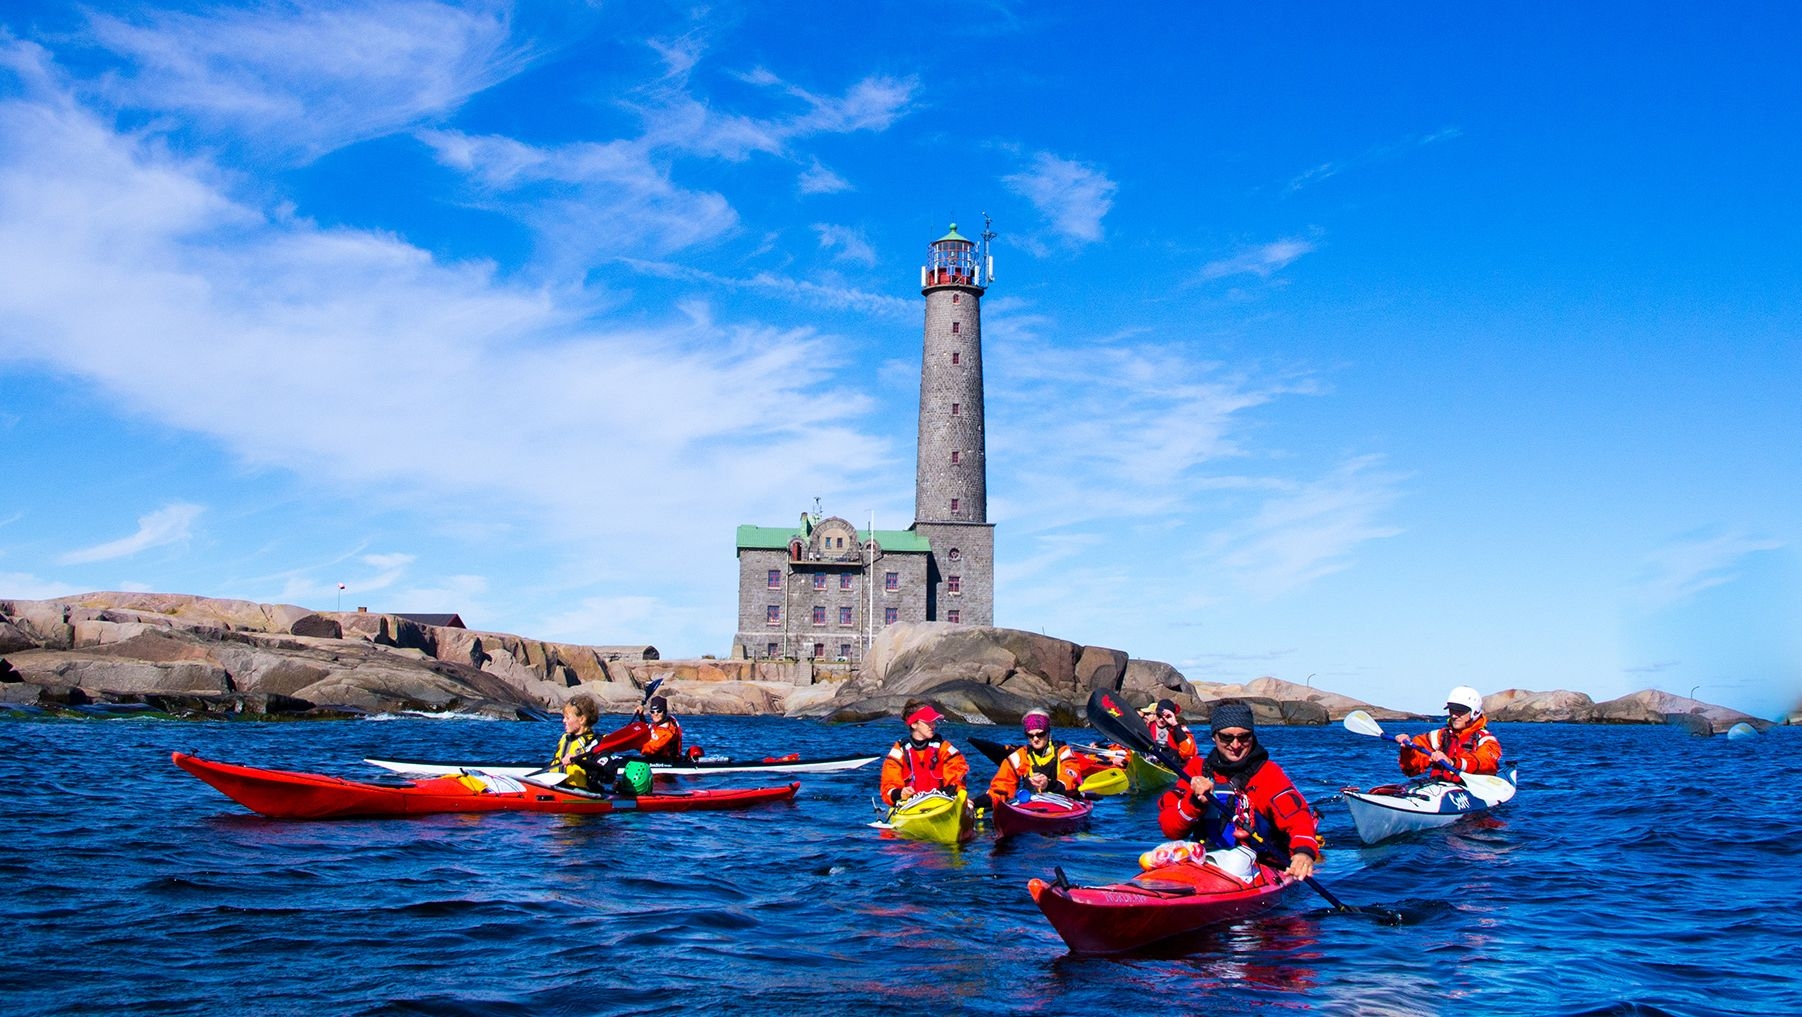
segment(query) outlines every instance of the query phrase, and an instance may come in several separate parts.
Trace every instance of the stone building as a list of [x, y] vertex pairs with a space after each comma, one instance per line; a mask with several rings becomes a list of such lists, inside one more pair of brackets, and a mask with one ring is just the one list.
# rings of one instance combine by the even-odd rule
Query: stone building
[[733, 655], [760, 658], [820, 658], [860, 661], [876, 631], [900, 621], [936, 621], [984, 626], [993, 624], [993, 525], [986, 519], [986, 459], [980, 301], [993, 276], [987, 243], [994, 237], [985, 226], [980, 245], [959, 234], [955, 225], [931, 246], [920, 277], [925, 310], [917, 450], [915, 521], [907, 530], [859, 530], [844, 518], [804, 512], [797, 527], [738, 526], [739, 614]]

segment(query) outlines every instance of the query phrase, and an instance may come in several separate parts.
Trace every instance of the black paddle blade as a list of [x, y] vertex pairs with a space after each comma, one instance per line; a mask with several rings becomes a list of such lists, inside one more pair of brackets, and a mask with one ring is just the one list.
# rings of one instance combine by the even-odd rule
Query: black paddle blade
[[1135, 711], [1110, 690], [1095, 690], [1087, 703], [1087, 716], [1091, 726], [1107, 738], [1153, 759], [1179, 775], [1184, 772], [1184, 762], [1178, 754], [1166, 746], [1157, 745]]

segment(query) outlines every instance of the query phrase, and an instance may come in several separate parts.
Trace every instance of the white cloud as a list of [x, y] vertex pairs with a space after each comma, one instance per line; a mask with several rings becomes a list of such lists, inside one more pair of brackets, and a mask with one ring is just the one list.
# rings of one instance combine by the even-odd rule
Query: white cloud
[[1047, 153], [1041, 152], [1035, 156], [1029, 168], [1019, 173], [1003, 177], [1002, 182], [1013, 192], [1027, 199], [1050, 221], [1052, 229], [1067, 242], [1092, 243], [1103, 239], [1102, 220], [1109, 211], [1118, 186], [1101, 170]]
[[[711, 541], [668, 542], [667, 533], [715, 532], [720, 509], [699, 492], [728, 491], [747, 519], [790, 516], [795, 489], [826, 495], [860, 485], [894, 458], [886, 444], [854, 426], [869, 399], [843, 379], [843, 344], [804, 328], [772, 328], [753, 321], [718, 321], [706, 303], [685, 303], [659, 316], [608, 321], [583, 291], [539, 289], [500, 281], [488, 264], [442, 262], [388, 233], [323, 228], [238, 201], [219, 185], [223, 175], [205, 161], [177, 158], [148, 138], [116, 135], [107, 123], [58, 93], [0, 102], [0, 318], [8, 327], [1, 355], [80, 379], [121, 412], [214, 440], [247, 463], [278, 466], [320, 489], [379, 499], [388, 507], [517, 528], [607, 554], [610, 572], [696, 576], [721, 567]], [[140, 535], [79, 553], [83, 561], [127, 552], [178, 532], [148, 522]], [[354, 576], [320, 575], [312, 588]], [[877, 307], [908, 302], [872, 294]]]
[[1240, 586], [1263, 600], [1305, 587], [1323, 577], [1349, 567], [1356, 549], [1369, 541], [1401, 534], [1400, 528], [1382, 523], [1381, 516], [1399, 497], [1400, 474], [1383, 469], [1381, 456], [1365, 455], [1343, 463], [1325, 476], [1307, 481], [1286, 483], [1250, 520], [1217, 533], [1212, 541], [1219, 563], [1235, 575]]
[[184, 542], [190, 538], [192, 522], [204, 511], [202, 506], [185, 503], [173, 503], [138, 519], [138, 531], [127, 537], [67, 553], [59, 557], [59, 564], [82, 564], [128, 557], [146, 549]]
[[802, 194], [819, 194], [836, 193], [852, 190], [852, 185], [842, 177], [823, 165], [816, 158], [807, 169], [803, 171], [799, 180], [799, 189]]
[[1200, 278], [1209, 280], [1247, 273], [1262, 278], [1268, 278], [1302, 256], [1318, 249], [1313, 242], [1298, 238], [1284, 238], [1270, 243], [1243, 249], [1226, 258], [1210, 262], [1201, 269]]
[[116, 100], [128, 107], [179, 112], [203, 125], [225, 128], [270, 148], [308, 158], [359, 140], [380, 136], [436, 117], [525, 66], [528, 54], [509, 43], [510, 26], [503, 8], [464, 7], [408, 0], [360, 0], [344, 3], [316, 2], [298, 8], [263, 4], [248, 10], [214, 9], [201, 14], [157, 10], [135, 18], [96, 13], [90, 21], [93, 41], [131, 61], [133, 71], [112, 81]]
[[32, 574], [20, 572], [0, 572], [0, 598], [24, 600], [45, 600], [74, 595], [90, 591], [69, 583], [53, 580], [46, 580]]
[[819, 239], [819, 245], [824, 250], [835, 251], [834, 258], [841, 261], [851, 261], [873, 266], [878, 259], [875, 249], [860, 232], [851, 228], [832, 224], [816, 223], [812, 227]]
[[1724, 532], [1696, 535], [1672, 542], [1648, 555], [1635, 583], [1637, 598], [1646, 610], [1662, 609], [1684, 601], [1705, 590], [1731, 582], [1739, 577], [1739, 565], [1748, 555], [1783, 548], [1783, 541], [1757, 538], [1741, 533]]

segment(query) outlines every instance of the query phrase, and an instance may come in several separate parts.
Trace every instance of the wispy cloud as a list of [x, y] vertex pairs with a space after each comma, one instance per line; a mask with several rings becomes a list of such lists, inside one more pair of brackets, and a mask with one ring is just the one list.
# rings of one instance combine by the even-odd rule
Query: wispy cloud
[[202, 506], [185, 503], [173, 503], [138, 519], [138, 530], [130, 536], [64, 554], [58, 560], [60, 564], [80, 564], [124, 558], [151, 548], [184, 542], [190, 538], [192, 523], [204, 510]]
[[1251, 519], [1217, 534], [1213, 542], [1219, 553], [1219, 562], [1236, 576], [1239, 584], [1259, 598], [1269, 599], [1306, 586], [1323, 577], [1350, 567], [1355, 550], [1367, 542], [1398, 535], [1402, 529], [1382, 522], [1383, 513], [1397, 500], [1403, 475], [1384, 468], [1381, 456], [1365, 455], [1343, 463], [1326, 476], [1304, 482], [1284, 484]]
[[1782, 541], [1759, 538], [1735, 531], [1692, 535], [1672, 542], [1648, 555], [1641, 572], [1634, 584], [1638, 599], [1645, 609], [1656, 610], [1675, 605], [1705, 590], [1731, 582], [1739, 577], [1741, 564], [1748, 555], [1780, 549], [1786, 545]]
[[1316, 250], [1316, 244], [1309, 240], [1291, 237], [1252, 247], [1244, 248], [1227, 257], [1205, 264], [1199, 274], [1201, 279], [1210, 280], [1245, 274], [1265, 279], [1282, 270], [1299, 258]]
[[95, 13], [89, 27], [94, 42], [128, 60], [127, 72], [112, 80], [112, 97], [126, 107], [178, 112], [200, 124], [254, 139], [259, 146], [308, 158], [359, 140], [384, 135], [439, 116], [527, 65], [530, 51], [509, 42], [510, 26], [504, 7], [463, 6], [408, 0], [361, 0], [289, 6], [261, 5], [241, 10], [215, 8], [203, 14], [154, 10], [133, 17]]
[[45, 600], [82, 593], [88, 591], [71, 584], [59, 581], [43, 579], [33, 574], [20, 572], [0, 572], [0, 597], [25, 600]]
[[[325, 489], [378, 491], [385, 501], [436, 516], [473, 517], [607, 550], [610, 570], [697, 574], [716, 558], [708, 542], [670, 544], [666, 534], [717, 526], [717, 510], [694, 492], [729, 489], [747, 518], [789, 516], [795, 489], [829, 494], [858, 484], [892, 457], [884, 442], [855, 426], [869, 399], [843, 381], [841, 344], [805, 328], [775, 328], [750, 320], [719, 321], [705, 302], [684, 303], [655, 318], [610, 321], [581, 289], [541, 289], [500, 280], [488, 263], [443, 262], [389, 233], [321, 227], [243, 203], [219, 187], [223, 175], [205, 161], [176, 158], [152, 139], [124, 135], [60, 93], [0, 102], [0, 318], [10, 323], [3, 355], [81, 379], [128, 414], [215, 440], [245, 462], [292, 470]], [[173, 511], [148, 520], [139, 535], [78, 553], [72, 560], [95, 561], [177, 537], [184, 516]], [[356, 370], [300, 370], [301, 351], [309, 364], [356, 364]], [[659, 480], [621, 497], [620, 477]], [[441, 457], [396, 451], [454, 449], [455, 468]]]
[[1002, 182], [1009, 190], [1027, 199], [1048, 220], [1054, 233], [1066, 242], [1078, 244], [1100, 242], [1103, 238], [1102, 220], [1110, 210], [1118, 185], [1099, 169], [1042, 151], [1034, 156], [1029, 167], [1018, 173], [1003, 177]]
[[835, 260], [850, 261], [874, 266], [878, 259], [874, 248], [860, 232], [851, 228], [832, 224], [816, 223], [812, 227], [819, 239], [819, 245], [824, 250], [834, 251]]
[[1373, 147], [1348, 159], [1326, 161], [1297, 174], [1288, 181], [1286, 191], [1293, 192], [1323, 182], [1348, 170], [1395, 159], [1413, 150], [1460, 137], [1462, 132], [1456, 127], [1447, 127], [1429, 134], [1409, 137], [1397, 142]]
[[838, 193], [854, 189], [852, 185], [842, 177], [822, 164], [816, 159], [800, 176], [798, 184], [800, 192], [804, 194], [819, 194]]

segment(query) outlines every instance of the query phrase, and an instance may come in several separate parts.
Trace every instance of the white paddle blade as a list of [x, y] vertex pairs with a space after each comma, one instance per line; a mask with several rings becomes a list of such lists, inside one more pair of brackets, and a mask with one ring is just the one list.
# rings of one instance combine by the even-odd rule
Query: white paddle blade
[[1364, 710], [1354, 710], [1344, 718], [1343, 724], [1347, 730], [1357, 734], [1376, 737], [1384, 737], [1384, 733], [1380, 725]]

